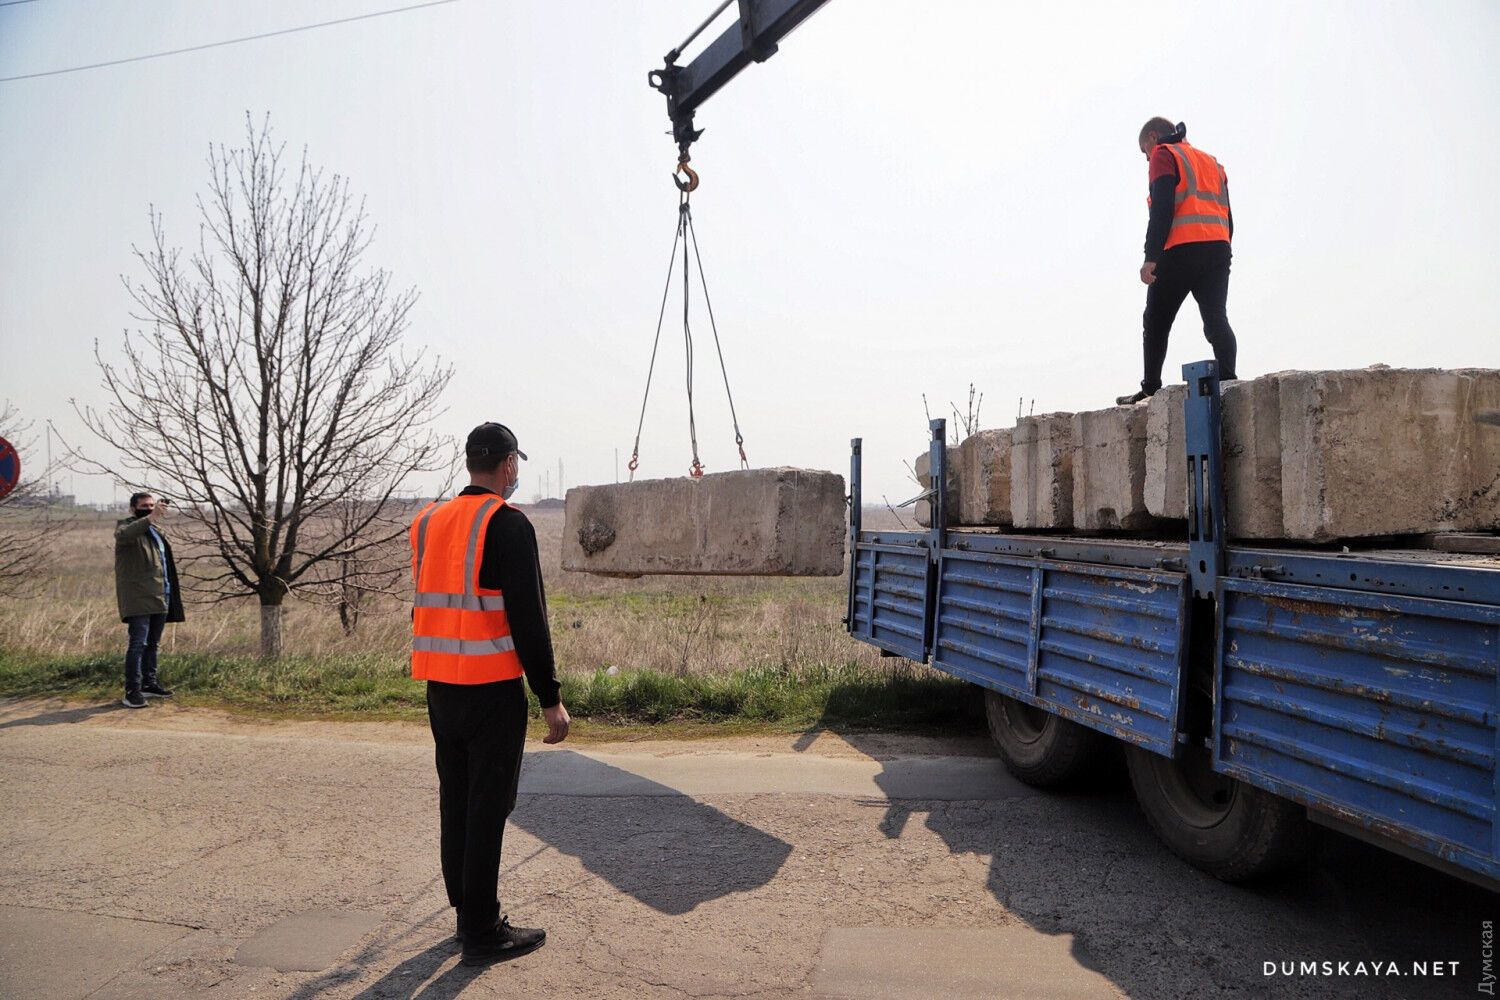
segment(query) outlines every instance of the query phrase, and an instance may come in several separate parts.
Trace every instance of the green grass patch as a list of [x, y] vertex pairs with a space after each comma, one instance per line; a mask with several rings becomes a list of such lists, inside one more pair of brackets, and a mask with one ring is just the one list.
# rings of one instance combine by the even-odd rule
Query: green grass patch
[[[709, 727], [746, 731], [814, 727], [955, 733], [980, 731], [983, 711], [973, 687], [938, 672], [906, 666], [873, 669], [849, 663], [796, 667], [754, 667], [734, 672], [680, 675], [650, 670], [563, 675], [563, 697], [573, 718], [610, 727], [662, 726], [678, 731]], [[160, 665], [161, 678], [175, 690], [177, 702], [280, 717], [425, 719], [424, 685], [409, 678], [405, 659], [374, 655], [270, 660], [203, 655], [163, 655]], [[0, 696], [113, 699], [122, 691], [120, 656], [51, 657], [0, 650]], [[532, 715], [539, 718], [541, 708], [531, 699]]]

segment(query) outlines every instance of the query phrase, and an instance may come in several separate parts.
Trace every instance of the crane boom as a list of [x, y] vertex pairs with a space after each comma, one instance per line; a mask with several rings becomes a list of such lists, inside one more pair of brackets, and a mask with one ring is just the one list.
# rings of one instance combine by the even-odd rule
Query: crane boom
[[665, 95], [681, 162], [687, 163], [690, 144], [701, 135], [702, 129], [694, 129], [694, 114], [699, 106], [753, 62], [763, 62], [777, 51], [779, 42], [828, 0], [738, 0], [739, 18], [684, 67], [677, 64], [683, 49], [730, 4], [726, 1], [686, 40], [666, 55], [664, 68], [648, 73], [648, 83]]

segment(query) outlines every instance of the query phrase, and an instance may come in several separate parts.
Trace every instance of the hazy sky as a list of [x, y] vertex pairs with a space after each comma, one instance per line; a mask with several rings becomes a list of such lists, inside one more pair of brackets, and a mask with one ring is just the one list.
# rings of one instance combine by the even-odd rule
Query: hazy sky
[[[1492, 178], [1500, 153], [1500, 3], [1038, 4], [831, 0], [765, 64], [752, 67], [700, 110], [695, 219], [751, 463], [846, 469], [849, 437], [865, 437], [868, 500], [912, 494], [902, 463], [925, 445], [924, 391], [936, 411], [978, 386], [984, 427], [1010, 426], [1022, 396], [1039, 411], [1099, 408], [1138, 383], [1146, 168], [1134, 138], [1149, 115], [1187, 120], [1190, 137], [1227, 166], [1237, 231], [1230, 306], [1243, 376], [1290, 368], [1500, 365], [1500, 194]], [[0, 85], [0, 397], [87, 444], [67, 399], [99, 402], [92, 343], [113, 357], [132, 325], [119, 274], [139, 275], [130, 248], [148, 237], [148, 205], [158, 206], [175, 241], [192, 243], [208, 143], [241, 139], [245, 112], [270, 115], [277, 137], [351, 180], [380, 230], [370, 258], [421, 292], [408, 340], [459, 364], [439, 427], [457, 436], [485, 418], [509, 422], [530, 455], [522, 496], [562, 457], [569, 483], [611, 481], [630, 451], [676, 212], [664, 102], [645, 75], [715, 5], [711, 0], [462, 2], [172, 58]], [[402, 5], [399, 0], [40, 0], [0, 8], [0, 77], [135, 55]], [[689, 465], [680, 328], [668, 327], [642, 443], [642, 476], [682, 475]], [[698, 324], [698, 429], [709, 471], [736, 467], [730, 424], [705, 322]], [[1210, 355], [1191, 302], [1177, 320], [1167, 370]], [[110, 500], [110, 482], [78, 479], [83, 500]]]

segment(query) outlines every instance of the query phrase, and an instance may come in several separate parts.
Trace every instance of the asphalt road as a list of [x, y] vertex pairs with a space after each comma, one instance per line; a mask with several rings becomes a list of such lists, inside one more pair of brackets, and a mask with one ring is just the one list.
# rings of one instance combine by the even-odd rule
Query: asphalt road
[[[515, 924], [547, 927], [549, 945], [530, 957], [482, 970], [460, 966], [436, 866], [435, 778], [426, 730], [406, 724], [256, 723], [163, 706], [132, 714], [110, 707], [8, 702], [0, 713], [0, 997], [895, 997], [1472, 997], [1481, 979], [1482, 922], [1500, 917], [1496, 896], [1342, 837], [1325, 836], [1308, 868], [1268, 886], [1228, 887], [1181, 865], [1145, 829], [1118, 771], [1069, 794], [1040, 794], [1011, 780], [980, 743], [872, 736], [743, 739], [530, 748], [520, 801], [506, 838], [501, 897]], [[1266, 975], [1266, 963], [1329, 962], [1328, 974]]]

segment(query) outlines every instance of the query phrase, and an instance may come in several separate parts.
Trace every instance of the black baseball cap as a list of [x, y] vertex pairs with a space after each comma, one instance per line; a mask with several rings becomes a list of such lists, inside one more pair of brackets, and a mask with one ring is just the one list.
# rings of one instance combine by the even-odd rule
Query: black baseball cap
[[496, 422], [486, 422], [473, 429], [467, 437], [465, 451], [467, 456], [491, 456], [502, 457], [514, 450], [522, 460], [527, 460], [526, 454], [519, 449], [517, 439], [513, 431], [504, 425]]

